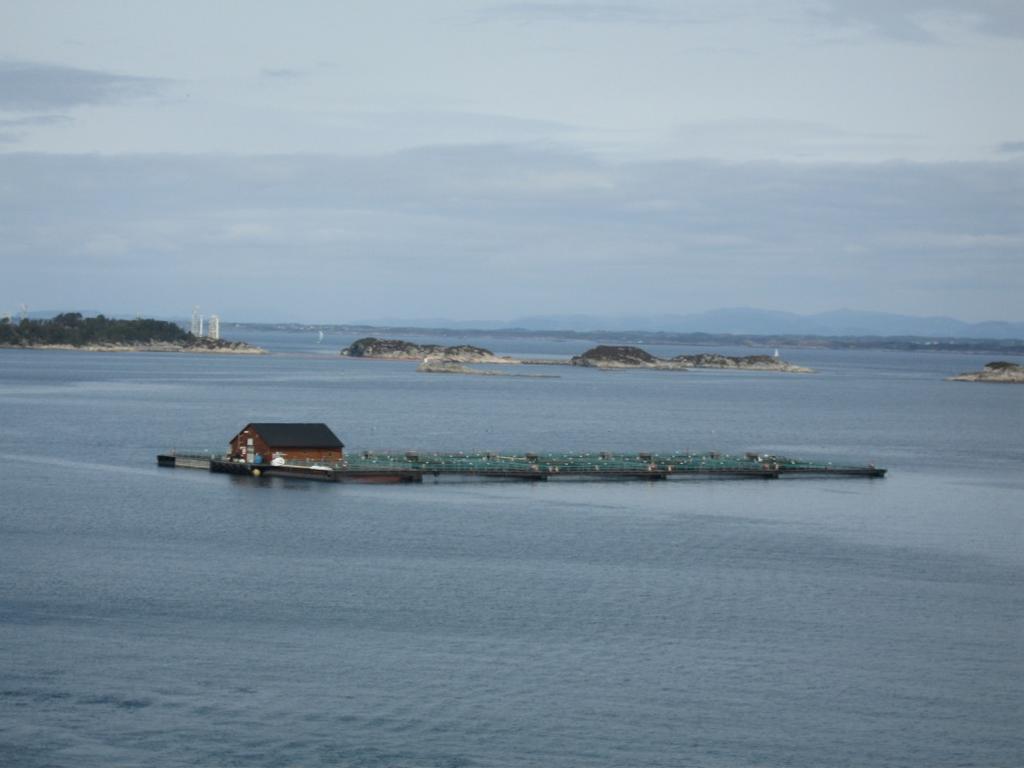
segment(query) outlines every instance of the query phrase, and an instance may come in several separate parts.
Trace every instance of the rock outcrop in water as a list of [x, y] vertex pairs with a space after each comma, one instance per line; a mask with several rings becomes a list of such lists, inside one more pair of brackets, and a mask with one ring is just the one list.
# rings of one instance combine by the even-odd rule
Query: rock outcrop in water
[[1024, 383], [1024, 366], [1004, 361], [995, 361], [986, 364], [981, 371], [965, 373], [951, 377], [947, 380], [956, 381], [1006, 383]]
[[[217, 340], [202, 338], [189, 343], [156, 341], [152, 342], [96, 343], [79, 345], [63, 344], [42, 344], [24, 345], [17, 348], [94, 352], [156, 352], [241, 355], [264, 355], [268, 352], [260, 347], [251, 345], [244, 342]], [[0, 344], [0, 348], [11, 348], [6, 345]]]
[[491, 371], [481, 371], [470, 368], [457, 361], [441, 357], [433, 357], [427, 356], [417, 368], [418, 372], [476, 375], [500, 375], [499, 373]]
[[460, 345], [448, 347], [431, 344], [418, 344], [396, 339], [383, 339], [372, 337], [366, 337], [357, 340], [341, 351], [341, 356], [375, 359], [402, 360], [423, 360], [429, 357], [442, 358], [446, 361], [454, 363], [500, 363], [504, 364], [519, 362], [510, 358], [498, 356], [489, 350], [469, 345]]
[[756, 355], [741, 357], [732, 357], [716, 354], [682, 355], [667, 359], [659, 358], [637, 347], [600, 345], [572, 358], [569, 364], [607, 369], [644, 368], [662, 370], [687, 370], [697, 368], [725, 369], [807, 373], [813, 372], [812, 369], [794, 365], [780, 359], [766, 355]]
[[605, 368], [652, 368], [675, 367], [637, 347], [627, 346], [599, 345], [571, 359], [569, 364], [579, 366]]
[[560, 377], [544, 374], [518, 374], [494, 371], [487, 371], [471, 368], [455, 360], [439, 357], [427, 356], [417, 368], [417, 372], [430, 373], [456, 374], [485, 376], [508, 376], [520, 378], [558, 378]]
[[695, 355], [682, 355], [671, 358], [670, 361], [683, 364], [690, 368], [701, 368], [776, 371], [799, 373], [810, 373], [814, 371], [809, 368], [795, 365], [778, 358], [767, 355], [756, 355], [733, 357], [716, 354], [703, 353]]
[[811, 369], [797, 366], [767, 355], [732, 357], [716, 354], [683, 355], [666, 359], [657, 357], [638, 347], [630, 346], [600, 345], [570, 359], [523, 360], [496, 355], [488, 349], [467, 345], [447, 347], [433, 344], [417, 344], [402, 340], [365, 337], [354, 342], [341, 352], [342, 356], [373, 359], [424, 361], [419, 370], [426, 372], [465, 373], [484, 373], [470, 369], [458, 370], [463, 363], [490, 364], [567, 365], [612, 369], [631, 369], [640, 368], [683, 371], [695, 368], [704, 368], [809, 373]]

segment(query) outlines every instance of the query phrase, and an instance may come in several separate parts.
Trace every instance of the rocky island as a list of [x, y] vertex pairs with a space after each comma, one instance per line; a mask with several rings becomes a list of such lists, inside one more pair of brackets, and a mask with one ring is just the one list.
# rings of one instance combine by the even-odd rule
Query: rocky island
[[985, 382], [1000, 383], [1024, 383], [1024, 366], [1004, 361], [995, 361], [986, 364], [981, 371], [964, 373], [949, 378], [950, 381]]
[[417, 372], [431, 373], [458, 374], [488, 376], [509, 376], [521, 378], [560, 378], [557, 376], [542, 374], [517, 374], [494, 371], [485, 371], [468, 367], [457, 360], [441, 357], [427, 356], [417, 368]]
[[173, 322], [141, 318], [130, 320], [109, 319], [104, 316], [84, 317], [79, 313], [64, 313], [48, 320], [36, 320], [24, 319], [16, 323], [8, 319], [0, 320], [0, 348], [119, 352], [143, 351], [230, 354], [266, 354], [265, 350], [245, 343], [194, 336]]
[[812, 373], [812, 369], [794, 365], [778, 358], [766, 355], [756, 355], [737, 357], [731, 357], [718, 354], [681, 355], [670, 358], [659, 358], [638, 347], [600, 345], [572, 358], [568, 363], [572, 365], [608, 369], [645, 368], [660, 370], [685, 370], [702, 368], [785, 372], [796, 373]]
[[812, 373], [812, 369], [794, 365], [775, 357], [764, 355], [733, 357], [717, 354], [682, 355], [670, 358], [659, 358], [638, 347], [626, 346], [600, 345], [569, 359], [520, 359], [496, 355], [490, 350], [468, 345], [446, 347], [433, 344], [416, 344], [401, 340], [366, 337], [357, 340], [341, 351], [341, 356], [374, 359], [421, 361], [420, 372], [487, 374], [487, 372], [465, 368], [464, 364], [570, 365], [606, 369], [627, 369], [640, 368], [681, 371], [698, 368], [806, 373]]
[[489, 350], [469, 345], [460, 345], [447, 347], [433, 344], [418, 344], [396, 339], [384, 339], [372, 337], [366, 337], [357, 340], [341, 351], [341, 356], [361, 358], [397, 360], [423, 360], [429, 357], [436, 357], [452, 363], [480, 363], [507, 364], [520, 362], [511, 358], [498, 356]]
[[671, 366], [664, 361], [637, 347], [627, 346], [599, 345], [571, 358], [569, 364], [574, 366], [593, 367], [606, 369], [619, 368], [684, 368], [680, 366]]

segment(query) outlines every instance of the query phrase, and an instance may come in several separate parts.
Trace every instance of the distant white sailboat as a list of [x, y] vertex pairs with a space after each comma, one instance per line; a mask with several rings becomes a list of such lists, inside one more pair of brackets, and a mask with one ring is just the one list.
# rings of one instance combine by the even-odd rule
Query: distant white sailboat
[[779, 350], [776, 348], [774, 351], [773, 357], [777, 359], [778, 357], [779, 359]]
[[319, 331], [318, 332], [318, 337], [317, 344], [322, 343], [322, 342], [324, 338], [324, 334], [322, 330], [321, 330]]

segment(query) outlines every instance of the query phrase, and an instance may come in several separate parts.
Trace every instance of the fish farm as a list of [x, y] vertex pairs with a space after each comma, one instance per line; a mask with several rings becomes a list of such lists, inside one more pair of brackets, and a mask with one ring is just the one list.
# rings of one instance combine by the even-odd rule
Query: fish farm
[[872, 465], [847, 465], [752, 453], [733, 455], [711, 452], [636, 453], [603, 452], [585, 453], [409, 452], [387, 452], [366, 451], [359, 453], [347, 453], [340, 460], [328, 462], [315, 459], [293, 459], [278, 457], [265, 463], [259, 455], [252, 459], [197, 453], [171, 452], [157, 456], [159, 466], [201, 469], [213, 472], [241, 475], [291, 477], [335, 482], [350, 481], [389, 483], [412, 482], [456, 477], [542, 481], [557, 479], [634, 480], [663, 480], [692, 477], [745, 478], [777, 478], [781, 476], [839, 476], [884, 477], [886, 470]]
[[251, 422], [231, 438], [226, 454], [168, 452], [157, 457], [158, 466], [202, 469], [212, 472], [238, 475], [290, 477], [337, 482], [352, 481], [384, 483], [421, 482], [425, 479], [468, 478], [544, 481], [552, 479], [624, 479], [663, 480], [686, 477], [775, 478], [785, 475], [840, 475], [884, 477], [886, 470], [872, 466], [836, 465], [829, 462], [806, 461], [754, 453], [739, 455], [685, 452], [662, 453], [646, 452], [475, 452], [346, 452], [344, 444], [325, 423]]

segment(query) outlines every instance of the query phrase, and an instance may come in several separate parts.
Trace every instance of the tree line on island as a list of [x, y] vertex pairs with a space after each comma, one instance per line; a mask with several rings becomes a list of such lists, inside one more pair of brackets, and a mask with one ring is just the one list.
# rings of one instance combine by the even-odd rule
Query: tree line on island
[[101, 314], [88, 318], [77, 312], [66, 312], [49, 319], [34, 319], [24, 318], [16, 322], [9, 318], [0, 318], [0, 347], [35, 348], [59, 347], [63, 348], [112, 350], [127, 349], [170, 351], [247, 352], [263, 352], [257, 348], [244, 343], [195, 336], [173, 322], [147, 318], [121, 319], [108, 318]]

